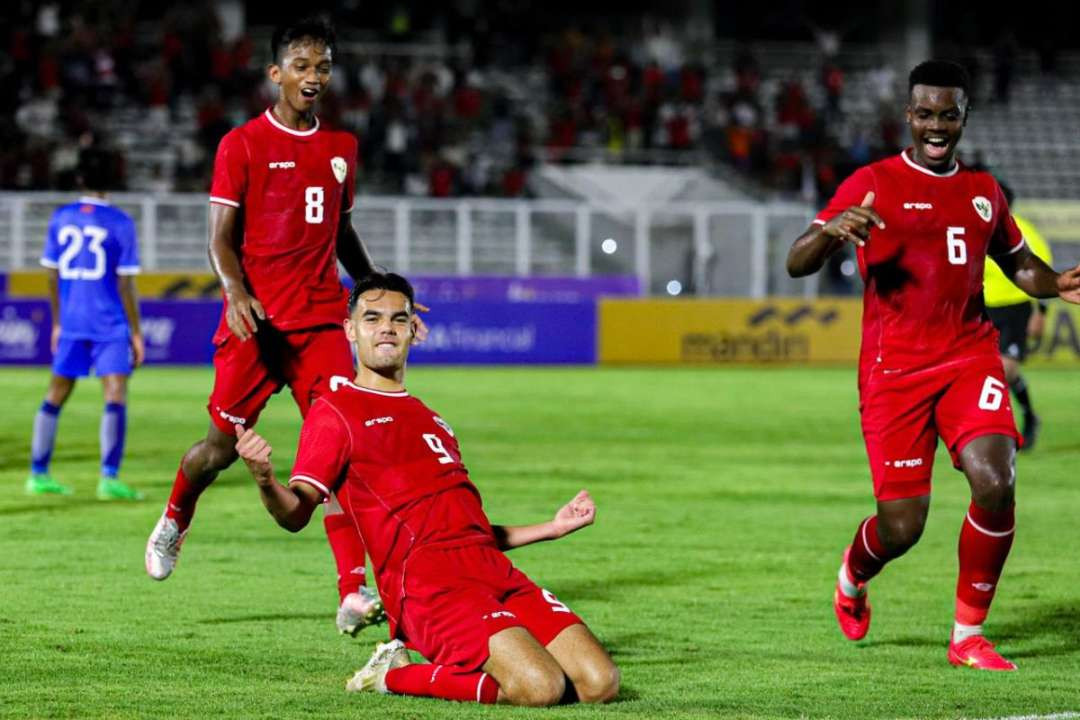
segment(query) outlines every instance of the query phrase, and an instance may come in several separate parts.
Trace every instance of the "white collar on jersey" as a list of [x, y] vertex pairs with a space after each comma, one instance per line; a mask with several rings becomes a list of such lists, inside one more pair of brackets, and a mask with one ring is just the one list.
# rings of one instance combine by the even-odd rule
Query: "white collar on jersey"
[[335, 392], [343, 385], [355, 390], [387, 397], [406, 397], [410, 394], [404, 390], [397, 392], [389, 392], [376, 390], [357, 385], [352, 382], [345, 377], [340, 375], [332, 375], [329, 382], [331, 392]]
[[267, 108], [264, 114], [273, 126], [291, 135], [303, 137], [310, 136], [317, 132], [320, 126], [320, 122], [317, 116], [315, 118], [315, 123], [313, 127], [305, 131], [301, 131], [290, 128], [284, 125], [273, 116], [272, 108]]
[[87, 196], [83, 196], [79, 198], [78, 202], [84, 204], [89, 204], [107, 207], [111, 205], [106, 199], [102, 198], [93, 197]]
[[955, 162], [953, 167], [949, 171], [942, 173], [937, 173], [918, 164], [909, 158], [907, 148], [901, 152], [901, 156], [907, 165], [916, 170], [932, 177], [941, 178], [951, 177], [957, 173], [959, 169], [959, 163]]

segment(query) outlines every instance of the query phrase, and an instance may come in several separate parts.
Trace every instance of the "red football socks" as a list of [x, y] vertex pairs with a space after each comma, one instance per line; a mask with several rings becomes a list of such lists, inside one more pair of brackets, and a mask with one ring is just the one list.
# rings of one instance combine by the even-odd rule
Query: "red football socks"
[[892, 558], [879, 539], [877, 531], [878, 519], [876, 515], [864, 520], [860, 525], [851, 544], [851, 549], [848, 556], [847, 565], [849, 574], [856, 583], [865, 583], [878, 574], [887, 562]]
[[339, 600], [343, 600], [347, 595], [358, 591], [359, 587], [365, 585], [366, 576], [365, 557], [365, 546], [359, 532], [346, 513], [327, 514], [324, 518], [324, 528], [336, 563], [338, 576]]
[[181, 532], [187, 529], [193, 517], [197, 500], [206, 486], [191, 482], [185, 475], [181, 466], [178, 470], [165, 511], [166, 516], [176, 521]]
[[956, 622], [966, 625], [980, 625], [985, 620], [1014, 537], [1014, 505], [1003, 511], [996, 512], [980, 508], [972, 501], [961, 530], [958, 549], [959, 561], [959, 573], [957, 585]]
[[480, 672], [464, 672], [448, 666], [429, 664], [412, 664], [399, 668], [390, 670], [385, 677], [386, 686], [391, 692], [404, 695], [438, 698], [462, 702], [476, 702], [486, 704], [496, 703], [499, 688], [495, 680], [486, 673]]

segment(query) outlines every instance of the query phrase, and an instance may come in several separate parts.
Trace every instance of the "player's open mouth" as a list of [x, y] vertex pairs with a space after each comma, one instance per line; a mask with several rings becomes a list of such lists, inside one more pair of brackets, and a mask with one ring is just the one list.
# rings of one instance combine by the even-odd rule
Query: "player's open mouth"
[[924, 149], [925, 153], [928, 158], [938, 160], [943, 159], [947, 156], [949, 145], [948, 138], [942, 137], [926, 137], [924, 140]]
[[318, 89], [308, 87], [310, 88], [303, 88], [300, 92], [302, 96], [306, 98], [313, 99], [318, 96]]

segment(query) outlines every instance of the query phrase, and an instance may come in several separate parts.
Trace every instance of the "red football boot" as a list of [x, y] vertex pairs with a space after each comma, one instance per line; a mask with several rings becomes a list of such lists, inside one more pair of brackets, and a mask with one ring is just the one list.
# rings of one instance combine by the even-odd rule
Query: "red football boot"
[[968, 638], [958, 643], [950, 642], [948, 653], [949, 662], [957, 666], [964, 666], [982, 670], [1001, 671], [1015, 671], [1018, 667], [998, 653], [992, 644], [983, 635], [977, 635]]
[[[838, 581], [834, 591], [834, 610], [841, 630], [846, 637], [853, 641], [861, 640], [868, 632], [871, 616], [871, 608], [868, 602], [868, 597], [865, 583], [856, 583], [861, 593], [857, 598], [849, 598], [841, 590]], [[850, 550], [850, 547], [845, 550], [844, 557], [845, 567]]]

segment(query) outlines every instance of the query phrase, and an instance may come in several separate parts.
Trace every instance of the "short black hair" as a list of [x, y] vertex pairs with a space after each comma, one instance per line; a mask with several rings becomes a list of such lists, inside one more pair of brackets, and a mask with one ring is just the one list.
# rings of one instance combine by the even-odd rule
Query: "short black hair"
[[90, 147], [80, 151], [78, 160], [77, 175], [83, 190], [102, 192], [114, 190], [117, 183], [116, 158], [112, 153], [103, 148], [97, 147]]
[[336, 50], [336, 32], [327, 18], [320, 15], [313, 15], [285, 22], [276, 27], [271, 38], [271, 60], [274, 64], [279, 62], [283, 53], [293, 42], [306, 38], [322, 42], [333, 55]]
[[414, 289], [407, 279], [395, 273], [376, 271], [362, 277], [356, 281], [349, 295], [348, 302], [348, 312], [351, 317], [359, 301], [360, 296], [371, 290], [381, 290], [398, 292], [406, 296], [409, 302], [409, 311], [412, 312], [414, 304]]
[[909, 76], [909, 96], [915, 85], [919, 84], [938, 87], [957, 87], [962, 89], [966, 97], [970, 98], [970, 77], [968, 71], [958, 63], [946, 60], [928, 60], [914, 67]]

